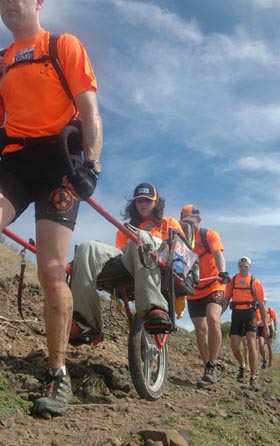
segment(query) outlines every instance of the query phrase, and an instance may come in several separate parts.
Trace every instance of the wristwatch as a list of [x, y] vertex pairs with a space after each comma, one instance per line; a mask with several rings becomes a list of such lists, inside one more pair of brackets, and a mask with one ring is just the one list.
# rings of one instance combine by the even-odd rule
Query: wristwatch
[[85, 160], [84, 162], [84, 166], [85, 165], [91, 169], [98, 175], [102, 172], [102, 166], [100, 161], [98, 160]]
[[100, 174], [102, 171], [102, 166], [100, 161], [98, 160], [93, 160], [93, 171], [94, 169], [95, 173]]

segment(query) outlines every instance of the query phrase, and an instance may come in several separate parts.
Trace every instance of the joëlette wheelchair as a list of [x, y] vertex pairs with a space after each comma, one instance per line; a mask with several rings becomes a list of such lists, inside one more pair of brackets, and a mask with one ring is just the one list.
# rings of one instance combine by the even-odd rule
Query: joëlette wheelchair
[[[110, 222], [127, 235], [133, 242], [137, 243], [140, 257], [144, 267], [150, 268], [155, 261], [161, 270], [161, 291], [168, 304], [170, 323], [168, 329], [163, 332], [156, 324], [147, 331], [144, 322], [138, 318], [137, 313], [131, 310], [130, 303], [135, 301], [134, 290], [134, 281], [120, 261], [105, 267], [98, 278], [97, 286], [99, 290], [114, 294], [123, 301], [126, 314], [129, 323], [128, 354], [129, 368], [134, 386], [140, 397], [151, 401], [159, 398], [163, 394], [167, 379], [168, 371], [168, 338], [169, 334], [176, 331], [175, 310], [175, 302], [176, 296], [189, 295], [194, 293], [194, 288], [200, 281], [197, 255], [193, 253], [190, 241], [177, 231], [170, 229], [168, 241], [163, 241], [158, 251], [152, 252], [151, 247], [140, 242], [132, 227], [120, 223], [113, 217], [91, 197], [86, 202]], [[68, 145], [69, 138], [78, 136], [76, 127], [67, 126], [63, 134], [61, 140], [62, 156], [67, 164], [70, 175], [74, 174], [75, 164], [75, 153], [69, 154]], [[29, 243], [6, 228], [3, 233], [35, 254], [36, 249], [33, 243]], [[66, 269], [67, 275], [71, 274], [71, 265], [69, 264]]]
[[[138, 250], [143, 267], [149, 268], [154, 266], [155, 261], [161, 270], [161, 292], [168, 303], [170, 324], [163, 333], [162, 328], [155, 325], [147, 331], [144, 321], [140, 320], [135, 311], [131, 308], [135, 300], [134, 289], [134, 279], [125, 268], [119, 258], [113, 259], [107, 263], [98, 277], [97, 284], [98, 290], [107, 292], [115, 296], [123, 302], [129, 326], [128, 347], [128, 359], [130, 372], [133, 383], [138, 394], [141, 398], [151, 401], [156, 400], [161, 397], [164, 391], [168, 375], [168, 338], [171, 333], [176, 331], [175, 300], [178, 296], [193, 294], [195, 286], [200, 282], [198, 262], [197, 256], [193, 252], [189, 243], [179, 232], [170, 228], [168, 241], [163, 241], [158, 251], [152, 251], [150, 246], [139, 243]], [[6, 228], [3, 233], [35, 254], [36, 248], [33, 241], [27, 242]], [[90, 199], [92, 204], [102, 215], [107, 212], [97, 204], [94, 199]], [[110, 217], [115, 225], [129, 235], [129, 230], [124, 226]], [[67, 276], [71, 278], [72, 264], [68, 264], [66, 270]], [[135, 234], [131, 233], [132, 242], [139, 242]], [[18, 301], [19, 312], [23, 318], [20, 301]], [[31, 326], [27, 324], [36, 333], [41, 334]]]
[[143, 266], [147, 268], [152, 267], [155, 261], [161, 270], [161, 292], [168, 303], [170, 323], [169, 327], [162, 332], [162, 328], [155, 323], [152, 327], [146, 328], [145, 324], [131, 308], [130, 304], [135, 301], [133, 278], [124, 267], [119, 257], [108, 262], [97, 279], [97, 286], [98, 290], [107, 292], [123, 302], [129, 326], [128, 349], [128, 359], [130, 372], [133, 383], [138, 394], [141, 398], [152, 401], [158, 399], [164, 392], [168, 374], [168, 338], [169, 334], [176, 331], [175, 308], [175, 300], [177, 296], [193, 294], [194, 288], [199, 282], [199, 272], [197, 258], [187, 240], [177, 231], [169, 228], [169, 240], [163, 242], [159, 249], [153, 253], [148, 245], [139, 245], [139, 255]]

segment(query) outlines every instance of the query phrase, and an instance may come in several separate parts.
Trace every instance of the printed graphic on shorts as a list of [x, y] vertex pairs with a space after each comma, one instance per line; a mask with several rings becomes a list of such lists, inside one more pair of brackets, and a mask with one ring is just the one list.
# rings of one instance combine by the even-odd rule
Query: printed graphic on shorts
[[72, 194], [66, 189], [60, 188], [56, 188], [58, 189], [53, 190], [49, 197], [48, 202], [49, 200], [49, 205], [47, 211], [48, 214], [62, 215], [67, 213], [72, 210], [74, 203], [75, 200]]

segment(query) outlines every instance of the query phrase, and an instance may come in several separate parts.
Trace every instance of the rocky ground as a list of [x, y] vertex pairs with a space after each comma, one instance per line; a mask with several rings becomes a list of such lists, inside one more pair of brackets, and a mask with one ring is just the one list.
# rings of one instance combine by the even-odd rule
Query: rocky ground
[[[45, 337], [32, 332], [19, 316], [17, 309], [17, 291], [20, 256], [5, 245], [0, 243], [0, 437], [0, 446], [42, 446], [102, 446], [130, 446], [145, 445], [165, 446], [164, 441], [146, 442], [134, 433], [143, 430], [174, 430], [180, 433], [186, 444], [197, 446], [203, 444], [211, 445], [262, 446], [266, 444], [273, 446], [279, 445], [280, 431], [280, 360], [277, 356], [271, 369], [259, 370], [257, 389], [253, 391], [249, 388], [248, 379], [243, 384], [236, 381], [237, 366], [225, 340], [219, 358], [219, 383], [207, 389], [197, 389], [195, 384], [202, 374], [202, 366], [196, 347], [193, 334], [181, 329], [169, 337], [169, 365], [168, 382], [163, 397], [153, 402], [140, 399], [133, 386], [128, 368], [127, 349], [128, 332], [126, 320], [115, 311], [106, 300], [103, 305], [106, 323], [105, 330], [105, 341], [95, 347], [85, 346], [75, 348], [69, 345], [67, 356], [67, 365], [73, 380], [74, 398], [65, 416], [48, 419], [35, 418], [30, 411], [33, 401], [39, 394], [44, 375], [47, 355]], [[34, 274], [34, 266], [29, 264], [26, 272], [23, 306], [25, 318], [32, 326], [43, 333], [44, 329], [42, 314], [43, 297]]]

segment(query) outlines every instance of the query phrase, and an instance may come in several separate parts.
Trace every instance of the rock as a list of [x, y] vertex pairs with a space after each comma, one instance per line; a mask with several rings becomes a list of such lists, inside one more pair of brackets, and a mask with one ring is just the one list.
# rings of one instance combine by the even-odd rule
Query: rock
[[[161, 442], [163, 446], [189, 446], [189, 443], [175, 430], [159, 430], [156, 429], [152, 430], [143, 430], [131, 432], [138, 435], [144, 439], [145, 441], [148, 440], [153, 440], [153, 442]], [[160, 446], [159, 444], [157, 445], [151, 445], [154, 446]]]

